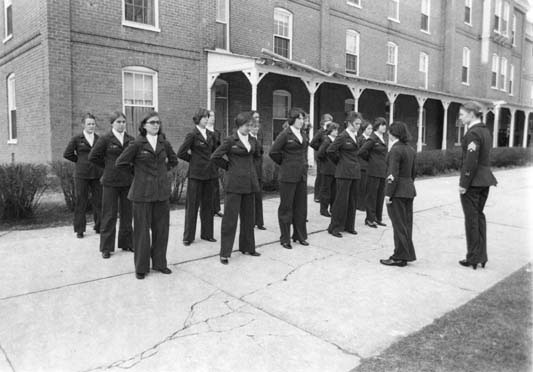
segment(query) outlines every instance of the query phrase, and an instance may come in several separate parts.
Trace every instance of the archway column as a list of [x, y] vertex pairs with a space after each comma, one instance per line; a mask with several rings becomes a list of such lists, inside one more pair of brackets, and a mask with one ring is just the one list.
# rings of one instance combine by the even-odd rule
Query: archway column
[[[310, 123], [309, 140], [313, 139], [314, 133], [314, 119], [315, 121], [314, 102], [315, 94], [318, 89], [323, 81], [314, 79], [300, 78], [303, 82], [308, 90], [309, 94], [309, 117]], [[314, 166], [314, 151], [309, 145], [308, 150], [308, 163], [310, 166]]]
[[515, 125], [515, 119], [516, 109], [514, 108], [509, 108], [510, 114], [511, 114], [510, 123], [509, 142], [508, 146], [511, 147], [513, 147], [514, 143]]
[[448, 117], [448, 109], [451, 102], [449, 101], [441, 101], [441, 103], [443, 107], [444, 112], [443, 119], [442, 138], [441, 147], [442, 150], [446, 150], [447, 146], [447, 137]]
[[423, 96], [416, 96], [416, 99], [418, 103], [418, 126], [417, 147], [417, 152], [421, 152], [423, 147], [422, 129], [423, 127], [423, 117], [424, 105], [427, 99], [427, 97]]

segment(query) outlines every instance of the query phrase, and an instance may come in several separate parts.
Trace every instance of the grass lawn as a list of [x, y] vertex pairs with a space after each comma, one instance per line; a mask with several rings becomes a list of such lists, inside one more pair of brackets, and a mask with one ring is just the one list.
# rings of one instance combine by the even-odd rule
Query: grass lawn
[[461, 307], [446, 314], [418, 332], [406, 337], [392, 345], [378, 356], [362, 360], [361, 364], [351, 372], [390, 371], [478, 371], [482, 372], [531, 371], [532, 335], [532, 300], [531, 263], [524, 267]]

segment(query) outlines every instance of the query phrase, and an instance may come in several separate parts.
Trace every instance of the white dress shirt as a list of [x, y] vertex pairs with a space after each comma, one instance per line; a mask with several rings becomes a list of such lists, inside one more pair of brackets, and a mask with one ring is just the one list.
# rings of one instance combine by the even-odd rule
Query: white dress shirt
[[205, 128], [201, 128], [201, 127], [197, 125], [196, 128], [197, 126], [197, 128], [200, 132], [206, 141], [207, 141], [207, 133]]
[[481, 124], [481, 120], [478, 118], [474, 119], [467, 127], [467, 130], [473, 127], [474, 125]]
[[381, 140], [381, 142], [385, 144], [385, 142], [382, 134], [376, 131], [373, 133], [375, 133], [377, 137]]
[[155, 153], [156, 149], [157, 142], [158, 136], [156, 135], [151, 135], [147, 133], [146, 136], [146, 137], [148, 141], [152, 147]]
[[124, 146], [124, 132], [119, 132], [112, 128], [112, 132], [117, 139], [118, 139], [122, 146], [123, 144]]
[[83, 134], [85, 138], [89, 143], [91, 147], [94, 145], [94, 132], [89, 134], [84, 129]]
[[349, 135], [354, 141], [357, 145], [357, 139], [356, 141], [355, 133], [353, 133], [349, 130], [346, 130], [346, 131]]
[[251, 144], [249, 143], [249, 139], [247, 134], [246, 136], [242, 135], [238, 130], [237, 133], [240, 140], [244, 145], [249, 153], [251, 149]]
[[294, 126], [289, 126], [291, 130], [297, 138], [301, 144], [302, 142], [303, 144], [303, 138], [300, 130], [294, 128]]

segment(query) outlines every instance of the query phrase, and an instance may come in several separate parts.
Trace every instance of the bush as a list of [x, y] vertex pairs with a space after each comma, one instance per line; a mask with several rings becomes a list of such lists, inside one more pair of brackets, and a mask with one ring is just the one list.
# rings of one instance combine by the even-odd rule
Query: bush
[[533, 148], [514, 148], [502, 147], [500, 148], [496, 148], [491, 151], [491, 158], [490, 156], [491, 165], [495, 167], [499, 167], [518, 166], [525, 165], [533, 161]]
[[17, 164], [9, 164], [0, 165], [0, 216], [5, 220], [16, 220], [33, 216], [33, 215], [39, 204], [40, 199], [42, 195], [47, 188], [47, 165], [37, 164], [19, 163]]
[[70, 211], [74, 211], [76, 203], [75, 182], [74, 176], [75, 168], [75, 164], [71, 162], [62, 160], [57, 160], [50, 163], [51, 168], [53, 172], [59, 180], [60, 184], [64, 197], [67, 207]]
[[184, 162], [179, 162], [177, 166], [172, 169], [169, 173], [169, 177], [171, 182], [171, 191], [169, 201], [173, 204], [178, 204], [183, 194], [184, 186], [186, 182], [187, 178], [188, 168], [188, 163]]

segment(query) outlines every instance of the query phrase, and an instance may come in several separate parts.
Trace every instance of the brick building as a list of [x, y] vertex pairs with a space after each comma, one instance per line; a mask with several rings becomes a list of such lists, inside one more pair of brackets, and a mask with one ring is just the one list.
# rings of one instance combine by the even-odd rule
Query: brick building
[[3, 0], [3, 42], [0, 46], [0, 78], [5, 79], [0, 94], [0, 161], [46, 161], [59, 158], [68, 139], [80, 130], [79, 122], [82, 114], [88, 111], [96, 115], [100, 133], [108, 129], [108, 112], [119, 109], [128, 114], [128, 132], [135, 134], [139, 116], [151, 107], [160, 111], [168, 138], [177, 147], [192, 125], [191, 118], [197, 107], [213, 107], [217, 115], [216, 126], [229, 134], [233, 117], [241, 110], [257, 109], [261, 114], [265, 133], [271, 140], [279, 131], [290, 106], [299, 106], [310, 112], [316, 127], [319, 115], [329, 111], [339, 123], [343, 121], [345, 111], [356, 108], [369, 120], [379, 116], [408, 122], [418, 150], [451, 148], [458, 143], [464, 129], [457, 124], [458, 104], [472, 97], [486, 106], [485, 118], [498, 146], [527, 146], [530, 142], [533, 118], [533, 27], [526, 20], [528, 5], [525, 0], [210, 0], [203, 1], [183, 0]]

